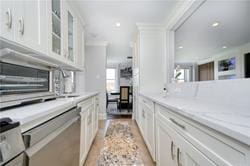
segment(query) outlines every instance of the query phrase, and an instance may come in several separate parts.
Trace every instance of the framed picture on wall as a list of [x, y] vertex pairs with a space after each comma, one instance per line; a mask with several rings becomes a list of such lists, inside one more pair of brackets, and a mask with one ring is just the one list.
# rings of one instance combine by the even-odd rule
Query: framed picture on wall
[[231, 58], [222, 60], [218, 62], [218, 71], [220, 72], [232, 70], [235, 70], [236, 66], [236, 58], [234, 57]]
[[132, 67], [127, 67], [123, 69], [120, 69], [120, 77], [127, 78], [132, 77]]

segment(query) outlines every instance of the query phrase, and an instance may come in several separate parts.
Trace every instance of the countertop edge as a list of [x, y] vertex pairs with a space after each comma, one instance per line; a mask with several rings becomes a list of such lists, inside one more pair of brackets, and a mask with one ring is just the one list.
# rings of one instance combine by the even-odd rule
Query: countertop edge
[[[169, 105], [165, 102], [162, 102], [157, 99], [157, 97], [153, 97], [152, 95], [146, 93], [140, 92], [139, 95], [146, 98], [151, 100], [156, 103], [163, 106], [178, 114], [184, 117], [185, 118], [192, 120], [196, 122], [215, 131], [225, 135], [243, 144], [250, 146], [250, 137], [234, 130], [225, 127], [219, 124], [204, 118], [196, 116], [195, 114], [192, 114], [181, 109], [177, 107], [172, 107], [174, 106]], [[161, 93], [157, 94], [160, 95], [160, 94]], [[161, 94], [162, 96], [164, 95], [162, 94]]]

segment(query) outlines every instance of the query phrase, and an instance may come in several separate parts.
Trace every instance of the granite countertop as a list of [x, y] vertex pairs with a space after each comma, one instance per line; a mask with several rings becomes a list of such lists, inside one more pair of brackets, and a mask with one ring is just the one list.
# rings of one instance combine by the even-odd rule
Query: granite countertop
[[59, 98], [55, 100], [48, 101], [41, 103], [33, 104], [25, 106], [23, 106], [11, 109], [0, 112], [0, 117], [8, 117], [15, 121], [19, 121], [21, 125], [21, 129], [22, 133], [46, 121], [70, 109], [74, 107], [81, 101], [98, 94], [98, 92], [84, 92], [86, 93], [77, 94], [80, 96], [68, 98]]
[[250, 146], [250, 114], [249, 110], [245, 110], [241, 108], [234, 107], [233, 103], [229, 105], [222, 104], [224, 105], [212, 104], [198, 99], [178, 98], [180, 97], [165, 96], [159, 93], [158, 94], [154, 93], [140, 93], [140, 95], [145, 97], [171, 110], [172, 111], [184, 116], [185, 117], [191, 119], [215, 130], [239, 141]]

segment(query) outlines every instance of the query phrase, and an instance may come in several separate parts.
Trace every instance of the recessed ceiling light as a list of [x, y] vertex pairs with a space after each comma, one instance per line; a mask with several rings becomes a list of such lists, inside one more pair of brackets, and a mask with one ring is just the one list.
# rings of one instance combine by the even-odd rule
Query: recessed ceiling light
[[121, 26], [120, 22], [116, 22], [116, 27], [120, 27]]
[[215, 27], [219, 26], [220, 23], [219, 22], [215, 22], [210, 26]]
[[223, 49], [226, 49], [228, 47], [226, 46], [222, 46]]
[[177, 48], [182, 49], [183, 49], [183, 46], [180, 46]]

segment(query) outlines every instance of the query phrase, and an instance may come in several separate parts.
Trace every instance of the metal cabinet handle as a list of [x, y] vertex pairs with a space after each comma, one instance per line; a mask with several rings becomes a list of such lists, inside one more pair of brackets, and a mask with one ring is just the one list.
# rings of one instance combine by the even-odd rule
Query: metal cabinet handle
[[144, 119], [145, 117], [145, 112], [146, 111], [142, 110], [142, 115]]
[[22, 15], [21, 18], [19, 20], [19, 27], [20, 25], [19, 30], [20, 34], [23, 35], [24, 33], [24, 19]]
[[175, 120], [173, 118], [169, 118], [174, 124], [185, 130], [185, 126], [179, 123]]
[[174, 160], [174, 156], [173, 151], [174, 144], [172, 140], [171, 145], [171, 156], [172, 160]]
[[9, 29], [13, 28], [12, 27], [12, 14], [10, 8], [8, 8], [7, 12], [6, 10], [7, 19], [7, 23], [6, 24]]
[[180, 166], [180, 149], [178, 147], [177, 152], [177, 166]]

